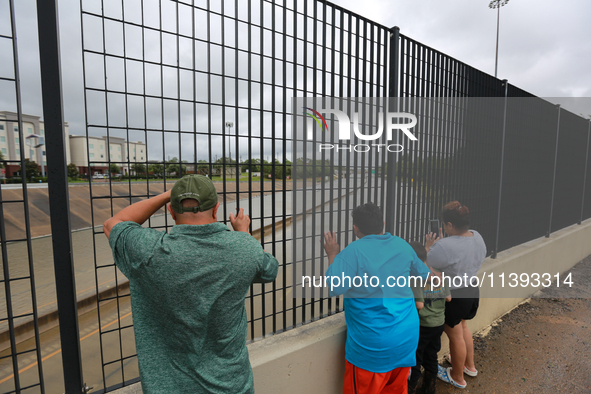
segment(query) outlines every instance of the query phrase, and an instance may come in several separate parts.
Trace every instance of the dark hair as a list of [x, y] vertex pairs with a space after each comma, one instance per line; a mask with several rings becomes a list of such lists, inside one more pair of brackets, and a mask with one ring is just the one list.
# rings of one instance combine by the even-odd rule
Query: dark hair
[[469, 216], [469, 211], [468, 207], [464, 206], [458, 201], [452, 201], [445, 205], [441, 214], [443, 223], [451, 223], [456, 229], [461, 230], [468, 230], [470, 225]]
[[418, 258], [424, 262], [426, 262], [427, 258], [427, 252], [424, 246], [424, 245], [419, 242], [413, 241], [414, 242], [409, 242], [410, 246], [413, 248], [416, 253], [418, 257]]
[[383, 232], [383, 216], [381, 208], [372, 203], [368, 203], [355, 207], [352, 212], [353, 224], [357, 226], [360, 232], [365, 235], [380, 234]]

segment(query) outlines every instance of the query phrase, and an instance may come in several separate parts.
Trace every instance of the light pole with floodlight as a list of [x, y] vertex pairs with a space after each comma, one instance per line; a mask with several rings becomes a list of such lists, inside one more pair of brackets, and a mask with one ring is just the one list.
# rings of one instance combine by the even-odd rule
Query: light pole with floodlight
[[499, 36], [499, 28], [500, 12], [500, 8], [505, 5], [510, 1], [508, 0], [494, 0], [489, 3], [489, 8], [493, 9], [497, 9], [498, 12], [497, 17], [497, 28], [496, 47], [495, 68], [495, 78], [497, 77], [498, 63], [498, 58]]
[[228, 138], [229, 155], [230, 161], [231, 159], [231, 137], [230, 139], [231, 133], [231, 129], [233, 126], [233, 122], [231, 121], [226, 121], [225, 124], [226, 127], [228, 127], [228, 132], [229, 140]]
[[[36, 149], [40, 147], [44, 146], [44, 137], [40, 135], [34, 134], [32, 134], [26, 137], [26, 144], [31, 150], [31, 152], [35, 152], [31, 149]], [[43, 151], [41, 151], [41, 163], [42, 177], [45, 177], [45, 167], [43, 163], [43, 154], [42, 156]]]

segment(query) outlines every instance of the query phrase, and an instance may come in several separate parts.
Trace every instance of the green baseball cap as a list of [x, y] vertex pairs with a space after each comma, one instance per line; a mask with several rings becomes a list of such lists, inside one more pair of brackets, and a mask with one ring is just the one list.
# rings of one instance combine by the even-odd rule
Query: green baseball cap
[[[206, 211], [214, 207], [218, 201], [217, 193], [214, 184], [208, 177], [201, 175], [185, 175], [179, 180], [174, 185], [171, 192], [171, 206], [175, 213], [192, 212], [201, 212]], [[183, 207], [181, 203], [185, 199], [195, 199], [200, 204], [196, 207]]]

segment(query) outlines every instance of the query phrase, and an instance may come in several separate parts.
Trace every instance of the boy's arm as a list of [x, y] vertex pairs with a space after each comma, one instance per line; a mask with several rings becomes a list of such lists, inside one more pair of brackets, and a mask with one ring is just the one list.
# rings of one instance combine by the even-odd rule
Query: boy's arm
[[423, 309], [424, 305], [424, 302], [415, 301], [415, 303], [417, 310], [419, 310]]
[[[330, 285], [329, 294], [331, 297], [345, 294], [351, 287], [352, 282], [342, 278], [358, 276], [357, 257], [353, 249], [349, 246], [331, 258], [331, 253], [327, 250], [330, 264], [326, 270], [325, 275], [326, 277], [330, 277], [329, 280]], [[336, 234], [332, 238], [336, 240]]]
[[449, 295], [445, 298], [446, 300], [446, 302], [450, 302], [452, 300], [452, 296], [450, 295]]
[[327, 254], [329, 266], [333, 263], [336, 256], [340, 251], [340, 247], [337, 241], [337, 237], [335, 232], [325, 232], [324, 235], [325, 242], [323, 245], [325, 250]]

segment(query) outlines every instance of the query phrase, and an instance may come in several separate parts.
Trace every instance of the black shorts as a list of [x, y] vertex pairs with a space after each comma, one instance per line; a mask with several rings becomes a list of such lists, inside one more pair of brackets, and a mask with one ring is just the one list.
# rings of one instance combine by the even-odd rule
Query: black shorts
[[479, 290], [476, 286], [471, 288], [464, 288], [450, 291], [452, 300], [446, 304], [445, 313], [445, 324], [452, 328], [463, 320], [469, 320], [475, 317], [479, 304]]

